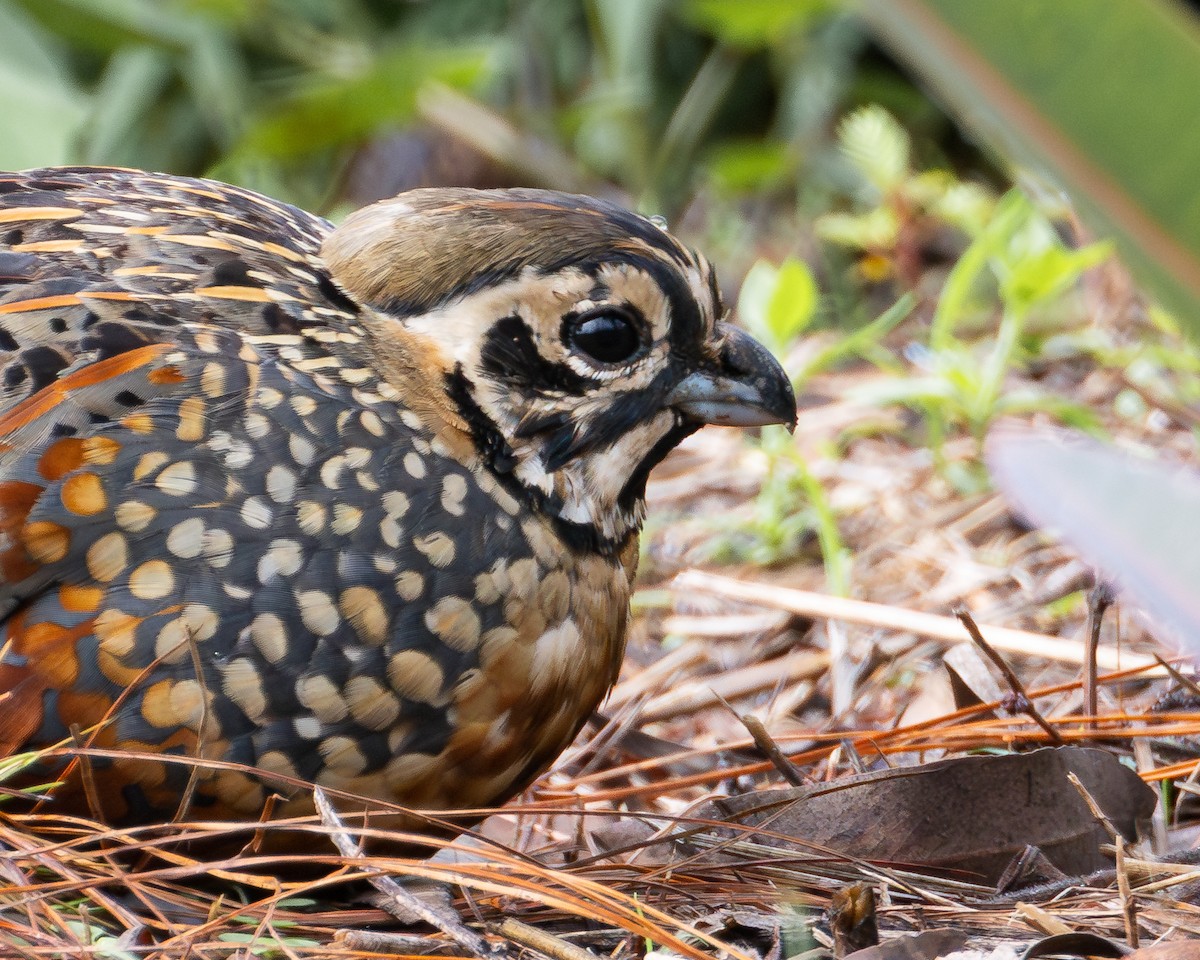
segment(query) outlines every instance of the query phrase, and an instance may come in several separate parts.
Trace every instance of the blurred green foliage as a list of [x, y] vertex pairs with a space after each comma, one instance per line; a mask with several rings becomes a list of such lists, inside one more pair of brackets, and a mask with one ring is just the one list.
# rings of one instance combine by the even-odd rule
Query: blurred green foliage
[[[448, 125], [450, 133], [488, 151], [513, 181], [599, 192], [615, 189], [630, 202], [673, 217], [699, 192], [741, 199], [748, 194], [804, 192], [814, 183], [835, 184], [829, 132], [844, 105], [888, 88], [893, 109], [908, 103], [913, 123], [946, 121], [885, 65], [865, 53], [866, 35], [836, 0], [512, 0], [424, 0], [0, 0], [0, 167], [23, 167], [71, 162], [116, 164], [224, 178], [306, 205], [329, 209], [342, 192], [347, 166], [363, 147], [414, 124]], [[456, 109], [438, 110], [439, 96], [448, 90], [462, 95]]]
[[[965, 491], [986, 483], [980, 462], [950, 463], [941, 454], [946, 440], [965, 432], [979, 442], [999, 414], [1037, 410], [1071, 422], [1089, 424], [1088, 412], [1062, 397], [1007, 389], [1006, 376], [1046, 350], [1082, 351], [1101, 363], [1130, 360], [1127, 350], [1055, 321], [1080, 314], [1073, 297], [1081, 275], [1108, 255], [1107, 246], [1072, 247], [1043, 205], [1006, 191], [1007, 179], [887, 57], [844, 0], [6, 0], [0, 0], [0, 168], [75, 162], [124, 165], [226, 179], [328, 214], [417, 184], [532, 185], [602, 194], [673, 220], [679, 232], [711, 254], [725, 277], [745, 277], [737, 298], [741, 321], [782, 356], [802, 334], [833, 331], [790, 365], [800, 391], [814, 374], [851, 360], [878, 366], [871, 401], [911, 409], [945, 475]], [[730, 554], [763, 562], [791, 555], [815, 531], [835, 590], [846, 585], [846, 564], [833, 512], [789, 437], [768, 430], [760, 442], [771, 472]], [[938, 0], [856, 6], [903, 53], [918, 22], [935, 38], [945, 25], [916, 16], [944, 5]], [[989, 50], [983, 42], [968, 50], [966, 78], [985, 75]], [[1138, 354], [1139, 369], [1162, 371], [1172, 363], [1168, 351]], [[950, 20], [967, 39], [974, 5], [957, 5]], [[1066, 91], [1049, 72], [1043, 86], [1061, 112]], [[985, 113], [990, 89], [984, 83], [970, 92]], [[1050, 0], [1021, 0], [1022, 9], [1051, 11]], [[1003, 17], [981, 4], [974, 17]], [[1039, 87], [1024, 87], [1036, 110]]]
[[1200, 86], [1200, 24], [1196, 5], [1169, 0], [1128, 0], [1100, 7], [1092, 0], [1007, 0], [1003, 3], [971, 3], [960, 0], [861, 0], [859, 8], [878, 34], [979, 135], [985, 137], [1012, 162], [1026, 164], [1066, 190], [1094, 231], [1113, 239], [1128, 264], [1197, 337], [1200, 332], [1200, 208], [1195, 187], [1200, 141], [1190, 134], [1195, 121], [1193, 92]]

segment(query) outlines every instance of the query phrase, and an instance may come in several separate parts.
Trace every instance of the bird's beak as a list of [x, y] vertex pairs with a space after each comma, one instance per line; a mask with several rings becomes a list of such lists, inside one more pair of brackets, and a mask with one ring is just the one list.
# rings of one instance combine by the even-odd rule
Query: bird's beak
[[723, 326], [717, 332], [724, 338], [719, 360], [714, 365], [696, 370], [684, 378], [669, 395], [667, 403], [699, 423], [747, 427], [778, 423], [793, 429], [797, 419], [796, 399], [788, 376], [777, 360], [763, 345], [738, 328]]

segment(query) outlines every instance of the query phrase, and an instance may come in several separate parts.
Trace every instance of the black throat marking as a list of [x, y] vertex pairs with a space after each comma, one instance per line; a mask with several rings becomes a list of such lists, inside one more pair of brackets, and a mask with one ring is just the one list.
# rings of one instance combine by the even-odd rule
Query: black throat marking
[[569, 520], [560, 515], [563, 504], [558, 496], [524, 484], [515, 474], [516, 459], [510, 445], [471, 394], [467, 379], [460, 364], [446, 378], [447, 392], [468, 425], [485, 464], [505, 489], [534, 512], [549, 519], [557, 534], [572, 552], [594, 554], [609, 558], [619, 556], [639, 533], [637, 527], [615, 537], [606, 536], [596, 525]]

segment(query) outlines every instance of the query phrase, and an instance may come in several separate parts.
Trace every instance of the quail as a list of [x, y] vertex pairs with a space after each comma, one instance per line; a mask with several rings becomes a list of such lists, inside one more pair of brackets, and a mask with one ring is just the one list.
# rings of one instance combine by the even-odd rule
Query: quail
[[91, 747], [86, 778], [73, 763], [55, 797], [56, 809], [88, 811], [114, 823], [172, 817], [187, 789], [191, 816], [255, 819], [273, 793], [281, 816], [312, 810], [303, 782], [416, 808], [473, 808], [500, 803], [527, 785], [567, 746], [615, 680], [623, 652], [647, 474], [682, 439], [705, 424], [795, 424], [795, 399], [784, 371], [764, 347], [727, 322], [712, 267], [657, 223], [602, 200], [541, 190], [420, 189], [361, 209], [337, 225], [254, 192], [211, 181], [109, 168], [68, 167], [0, 175], [0, 756], [73, 741]]

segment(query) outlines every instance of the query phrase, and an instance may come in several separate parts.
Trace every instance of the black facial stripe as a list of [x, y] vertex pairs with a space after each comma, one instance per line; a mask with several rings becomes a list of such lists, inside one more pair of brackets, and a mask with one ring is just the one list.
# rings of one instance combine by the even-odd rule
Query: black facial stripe
[[570, 459], [575, 437], [574, 422], [566, 411], [557, 411], [549, 413], [532, 416], [525, 419], [513, 433], [519, 439], [530, 439], [541, 436], [542, 440], [540, 449], [547, 469], [556, 469]]
[[698, 359], [698, 348], [705, 335], [706, 327], [700, 306], [696, 301], [689, 285], [680, 272], [664, 270], [654, 276], [670, 302], [672, 319], [669, 338], [672, 354], [689, 359]]
[[582, 376], [565, 364], [548, 361], [538, 350], [527, 323], [519, 316], [513, 315], [497, 321], [488, 331], [481, 352], [481, 365], [483, 371], [501, 383], [529, 394], [541, 391], [550, 390], [580, 397], [597, 386], [597, 381]]
[[679, 377], [672, 369], [661, 372], [646, 388], [619, 394], [606, 406], [601, 415], [595, 417], [587, 428], [576, 431], [570, 424], [552, 439], [555, 456], [553, 462], [545, 462], [546, 469], [550, 471], [559, 469], [571, 460], [611, 445], [622, 436], [663, 409], [663, 398]]
[[502, 479], [507, 476], [511, 481], [511, 474], [516, 462], [511, 448], [494, 423], [486, 415], [471, 395], [467, 379], [460, 363], [451, 374], [446, 375], [447, 393], [468, 425], [485, 462]]
[[496, 426], [479, 406], [471, 395], [467, 380], [460, 364], [453, 373], [446, 376], [447, 392], [467, 424], [487, 466], [505, 489], [535, 512], [548, 518], [559, 536], [570, 550], [581, 553], [594, 553], [609, 557], [620, 554], [638, 531], [632, 529], [615, 537], [606, 536], [594, 525], [565, 520], [560, 515], [564, 503], [557, 497], [548, 497], [540, 490], [526, 486], [513, 473], [514, 462], [511, 449]]
[[577, 438], [573, 426], [568, 422], [548, 435], [542, 446], [542, 452], [543, 462], [546, 470], [552, 472], [558, 470], [577, 455]]
[[528, 439], [543, 433], [553, 432], [570, 425], [571, 421], [569, 413], [562, 411], [556, 411], [545, 414], [538, 414], [527, 416], [514, 431], [514, 436], [519, 439]]
[[719, 311], [722, 301], [717, 275], [715, 269], [710, 265], [707, 269], [707, 281], [714, 309]]
[[684, 439], [701, 428], [702, 424], [677, 417], [678, 421], [673, 428], [661, 437], [632, 472], [617, 498], [617, 505], [624, 510], [632, 510], [638, 501], [644, 499], [646, 486], [650, 472]]

